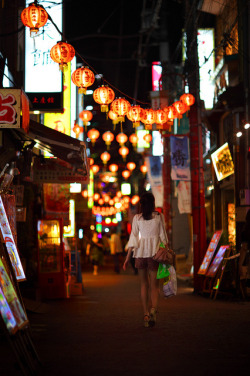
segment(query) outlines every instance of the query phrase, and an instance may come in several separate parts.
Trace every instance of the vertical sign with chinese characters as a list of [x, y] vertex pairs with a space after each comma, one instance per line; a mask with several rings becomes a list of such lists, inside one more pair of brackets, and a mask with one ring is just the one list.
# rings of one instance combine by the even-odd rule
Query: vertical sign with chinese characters
[[190, 163], [189, 150], [188, 139], [186, 136], [180, 137], [172, 136], [170, 137], [171, 157], [171, 176], [172, 180], [184, 180], [189, 181], [190, 179]]

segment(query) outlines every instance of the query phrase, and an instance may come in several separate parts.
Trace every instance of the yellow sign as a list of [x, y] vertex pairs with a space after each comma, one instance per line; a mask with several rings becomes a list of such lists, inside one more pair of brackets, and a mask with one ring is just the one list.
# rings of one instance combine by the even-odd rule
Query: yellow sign
[[230, 151], [228, 144], [229, 143], [226, 143], [223, 145], [212, 154], [211, 155], [212, 160], [218, 181], [219, 181], [225, 178], [234, 173], [234, 166]]

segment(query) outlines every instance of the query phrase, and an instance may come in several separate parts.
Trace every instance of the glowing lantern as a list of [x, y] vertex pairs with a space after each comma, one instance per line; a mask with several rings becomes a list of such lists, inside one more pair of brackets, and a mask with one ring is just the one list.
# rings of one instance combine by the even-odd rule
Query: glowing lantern
[[47, 22], [48, 18], [48, 14], [44, 8], [44, 7], [35, 3], [31, 3], [30, 5], [21, 12], [21, 20], [24, 25], [30, 28], [30, 36], [36, 36], [40, 27], [43, 27]]
[[145, 109], [142, 117], [141, 122], [143, 122], [145, 126], [145, 129], [152, 129], [152, 124], [155, 123], [156, 117], [156, 111], [152, 109]]
[[171, 106], [169, 106], [163, 109], [164, 111], [165, 113], [166, 111], [168, 121], [174, 121], [172, 120], [178, 117], [178, 113], [176, 109], [172, 104]]
[[74, 127], [72, 129], [76, 136], [76, 138], [78, 138], [80, 134], [80, 133], [84, 132], [83, 131], [82, 127], [78, 124], [77, 124], [75, 120], [74, 125]]
[[114, 200], [112, 199], [110, 199], [109, 203], [112, 207], [114, 204]]
[[102, 137], [106, 144], [108, 149], [109, 149], [109, 147], [111, 143], [114, 139], [114, 136], [112, 132], [108, 131], [106, 132], [102, 135]]
[[183, 94], [180, 98], [180, 102], [181, 101], [187, 105], [187, 111], [189, 111], [191, 104], [192, 106], [195, 102], [195, 98], [192, 94], [186, 93], [187, 94]]
[[119, 147], [119, 151], [118, 149], [120, 155], [122, 155], [124, 162], [126, 159], [127, 154], [128, 156], [129, 150], [127, 147], [124, 146], [120, 148]]
[[126, 179], [128, 179], [129, 178], [131, 174], [129, 170], [126, 170], [122, 171], [122, 176]]
[[99, 170], [100, 169], [98, 165], [93, 165], [90, 167], [94, 174], [96, 174]]
[[173, 105], [176, 109], [178, 114], [178, 117], [179, 119], [183, 117], [182, 116], [187, 110], [187, 105], [181, 101], [176, 101], [178, 102], [174, 102]]
[[104, 203], [104, 201], [101, 197], [98, 201], [99, 206], [100, 205], [103, 205]]
[[130, 198], [127, 196], [125, 196], [124, 199], [123, 199], [126, 204], [128, 204], [130, 202]]
[[104, 201], [105, 203], [109, 203], [110, 199], [111, 198], [107, 195], [104, 195]]
[[108, 104], [110, 104], [115, 98], [115, 94], [113, 90], [110, 87], [102, 85], [102, 86], [96, 89], [93, 94], [93, 98], [95, 102], [101, 105], [101, 112], [108, 112]]
[[100, 134], [99, 131], [93, 128], [94, 129], [89, 130], [87, 134], [87, 135], [91, 140], [93, 146], [94, 146], [96, 141], [98, 138]]
[[73, 47], [69, 44], [64, 42], [59, 42], [51, 48], [50, 52], [50, 56], [53, 61], [57, 63], [59, 63], [59, 69], [63, 71], [64, 67], [66, 70], [67, 66], [68, 62], [69, 62], [73, 59], [75, 55], [75, 51]]
[[111, 158], [110, 154], [106, 151], [102, 153], [100, 157], [104, 164], [105, 166], [107, 163], [110, 159]]
[[109, 165], [109, 170], [112, 172], [116, 172], [118, 169], [118, 165], [116, 164], [113, 164]]
[[85, 198], [89, 197], [88, 196], [88, 192], [89, 191], [85, 190], [81, 192], [81, 195]]
[[118, 115], [120, 123], [121, 123], [125, 121], [124, 116], [127, 115], [128, 112], [130, 108], [130, 104], [126, 99], [122, 98], [117, 98], [119, 99], [115, 99], [111, 104], [110, 109]]
[[128, 162], [127, 165], [128, 170], [133, 171], [135, 169], [136, 165], [134, 162]]
[[142, 165], [140, 168], [141, 172], [145, 175], [147, 172], [147, 166], [146, 165]]
[[148, 143], [150, 143], [152, 140], [152, 135], [151, 134], [147, 134], [143, 136], [143, 140]]
[[88, 110], [84, 110], [79, 113], [79, 118], [82, 120], [85, 127], [85, 131], [86, 129], [86, 127], [89, 121], [90, 122], [92, 120], [93, 116], [92, 112]]
[[117, 124], [119, 123], [119, 119], [118, 115], [114, 112], [110, 110], [108, 113], [108, 117], [112, 120], [112, 122], [114, 125], [114, 130], [116, 125]]
[[126, 141], [127, 143], [128, 138], [126, 134], [122, 133], [119, 133], [116, 137], [117, 142], [121, 145], [119, 146], [123, 146]]
[[127, 114], [127, 118], [133, 123], [133, 127], [136, 127], [140, 125], [141, 118], [143, 117], [144, 110], [138, 105], [134, 105], [136, 106], [131, 106]]
[[155, 122], [157, 126], [161, 126], [165, 123], [167, 122], [167, 115], [165, 111], [160, 109], [156, 111], [156, 118]]
[[122, 195], [121, 191], [118, 191], [116, 194], [117, 197], [120, 198], [122, 197]]
[[89, 159], [88, 157], [89, 164], [90, 166], [94, 164], [94, 159], [90, 157]]
[[79, 93], [86, 94], [87, 87], [91, 86], [94, 82], [95, 80], [95, 76], [93, 72], [88, 68], [86, 67], [80, 67], [73, 72], [71, 78], [73, 83], [79, 88], [78, 91]]
[[135, 149], [137, 145], [139, 139], [137, 135], [134, 133], [129, 136], [129, 140], [132, 144], [134, 148]]
[[93, 198], [96, 202], [100, 197], [100, 194], [99, 193], [95, 193], [93, 196]]
[[139, 202], [140, 198], [138, 195], [134, 195], [131, 199], [131, 203], [134, 205], [135, 205]]

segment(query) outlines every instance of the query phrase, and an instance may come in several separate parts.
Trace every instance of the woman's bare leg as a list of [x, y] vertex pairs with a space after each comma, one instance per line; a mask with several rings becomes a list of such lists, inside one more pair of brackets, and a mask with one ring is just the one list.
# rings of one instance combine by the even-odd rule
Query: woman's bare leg
[[159, 295], [159, 279], [157, 279], [157, 271], [149, 271], [150, 283], [150, 288], [151, 300], [152, 308], [158, 309]]
[[141, 298], [144, 314], [144, 315], [148, 315], [149, 313], [149, 308], [148, 304], [149, 300], [149, 292], [148, 294], [149, 289], [149, 285], [148, 274], [147, 269], [138, 269], [139, 274], [141, 282]]

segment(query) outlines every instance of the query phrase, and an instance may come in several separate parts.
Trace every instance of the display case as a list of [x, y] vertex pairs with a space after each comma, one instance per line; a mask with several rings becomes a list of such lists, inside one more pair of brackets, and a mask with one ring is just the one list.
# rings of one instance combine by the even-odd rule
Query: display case
[[42, 298], [52, 299], [59, 298], [67, 298], [67, 280], [65, 270], [65, 252], [62, 237], [62, 221], [57, 219], [52, 219], [48, 220], [38, 220], [38, 268], [39, 288]]

